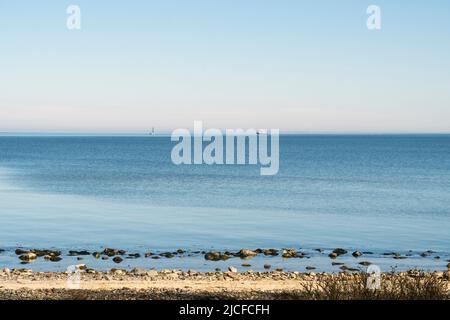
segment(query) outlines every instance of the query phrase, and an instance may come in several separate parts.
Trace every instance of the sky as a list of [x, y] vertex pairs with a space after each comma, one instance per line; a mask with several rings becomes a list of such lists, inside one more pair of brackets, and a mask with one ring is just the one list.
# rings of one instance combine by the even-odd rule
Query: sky
[[[279, 129], [283, 132], [370, 133], [446, 133], [450, 132], [450, 2], [443, 0], [418, 1], [312, 0], [190, 0], [110, 1], [0, 0], [0, 132], [147, 133], [153, 126], [157, 132], [169, 132], [176, 128], [192, 128], [194, 120], [201, 120], [208, 128], [256, 128]], [[78, 5], [81, 10], [81, 30], [69, 30], [66, 25], [68, 5]], [[378, 5], [381, 10], [381, 30], [367, 30], [368, 5]]]

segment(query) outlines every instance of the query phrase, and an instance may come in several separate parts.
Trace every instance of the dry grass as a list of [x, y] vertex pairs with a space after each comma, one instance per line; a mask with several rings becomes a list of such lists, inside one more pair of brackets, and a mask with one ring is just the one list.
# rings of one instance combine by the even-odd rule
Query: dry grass
[[367, 282], [370, 275], [361, 273], [348, 277], [343, 276], [323, 279], [319, 281], [308, 283], [303, 286], [304, 292], [301, 298], [311, 300], [449, 300], [450, 296], [448, 288], [449, 283], [446, 279], [425, 274], [418, 274], [414, 276], [402, 276], [391, 274], [386, 274], [382, 275], [380, 288], [376, 290], [367, 288]]

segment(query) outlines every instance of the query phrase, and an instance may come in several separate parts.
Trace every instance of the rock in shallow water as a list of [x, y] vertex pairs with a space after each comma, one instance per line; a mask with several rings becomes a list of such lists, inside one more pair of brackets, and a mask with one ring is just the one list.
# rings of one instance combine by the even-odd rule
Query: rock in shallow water
[[110, 257], [118, 255], [123, 255], [127, 252], [124, 250], [120, 250], [109, 248], [105, 248], [103, 252], [103, 254], [104, 254]]
[[338, 256], [347, 254], [348, 251], [344, 249], [340, 248], [335, 248], [337, 249], [333, 250], [333, 254], [334, 253]]
[[285, 258], [292, 258], [297, 257], [297, 251], [294, 249], [284, 249], [282, 253], [282, 257]]
[[37, 255], [35, 253], [31, 252], [27, 252], [19, 256], [19, 259], [26, 262], [33, 261], [37, 258]]
[[92, 253], [92, 256], [97, 259], [98, 259], [102, 256], [101, 255], [99, 252], [96, 252]]
[[251, 250], [245, 249], [241, 249], [237, 254], [239, 257], [244, 258], [248, 258], [253, 257], [257, 255], [257, 252]]
[[263, 249], [263, 254], [267, 256], [269, 255], [272, 256], [278, 256], [279, 253], [278, 250], [274, 249], [265, 249], [264, 251]]
[[358, 251], [356, 251], [352, 253], [353, 258], [354, 257], [358, 257], [362, 256], [362, 253]]
[[229, 255], [220, 253], [221, 252], [209, 252], [204, 255], [205, 260], [212, 261], [218, 261], [222, 260], [224, 261], [228, 259], [229, 259]]
[[120, 263], [124, 260], [119, 256], [117, 256], [113, 258], [113, 261], [116, 263]]

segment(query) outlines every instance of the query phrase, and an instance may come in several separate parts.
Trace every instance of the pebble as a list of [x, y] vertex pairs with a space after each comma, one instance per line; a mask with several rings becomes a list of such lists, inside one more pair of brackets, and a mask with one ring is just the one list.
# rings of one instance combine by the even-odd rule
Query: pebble
[[329, 257], [332, 259], [334, 259], [338, 257], [339, 256], [335, 253], [333, 252], [329, 254]]
[[362, 256], [362, 253], [358, 251], [356, 251], [352, 253], [353, 258], [354, 257], [358, 257]]
[[139, 268], [135, 268], [131, 270], [130, 273], [137, 275], [144, 275], [148, 273], [143, 269]]
[[241, 265], [244, 267], [251, 267], [251, 264], [245, 263]]
[[237, 268], [233, 267], [235, 266], [231, 266], [228, 268], [229, 272], [236, 273], [238, 272]]
[[358, 263], [363, 266], [368, 266], [372, 264], [372, 263], [367, 261], [363, 261]]

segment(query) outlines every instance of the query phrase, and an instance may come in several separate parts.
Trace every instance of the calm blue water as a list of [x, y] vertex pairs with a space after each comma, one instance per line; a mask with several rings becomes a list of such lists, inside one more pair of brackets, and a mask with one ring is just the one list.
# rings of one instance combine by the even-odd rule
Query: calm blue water
[[0, 137], [0, 247], [28, 246], [33, 247], [83, 248], [106, 246], [136, 248], [199, 248], [238, 249], [244, 247], [272, 247], [333, 248], [338, 246], [368, 250], [425, 250], [450, 252], [450, 136], [441, 135], [405, 136], [347, 136], [306, 135], [302, 136], [282, 136], [280, 142], [280, 173], [275, 176], [259, 176], [259, 166], [176, 166], [171, 163], [170, 152], [173, 145], [167, 137]]

